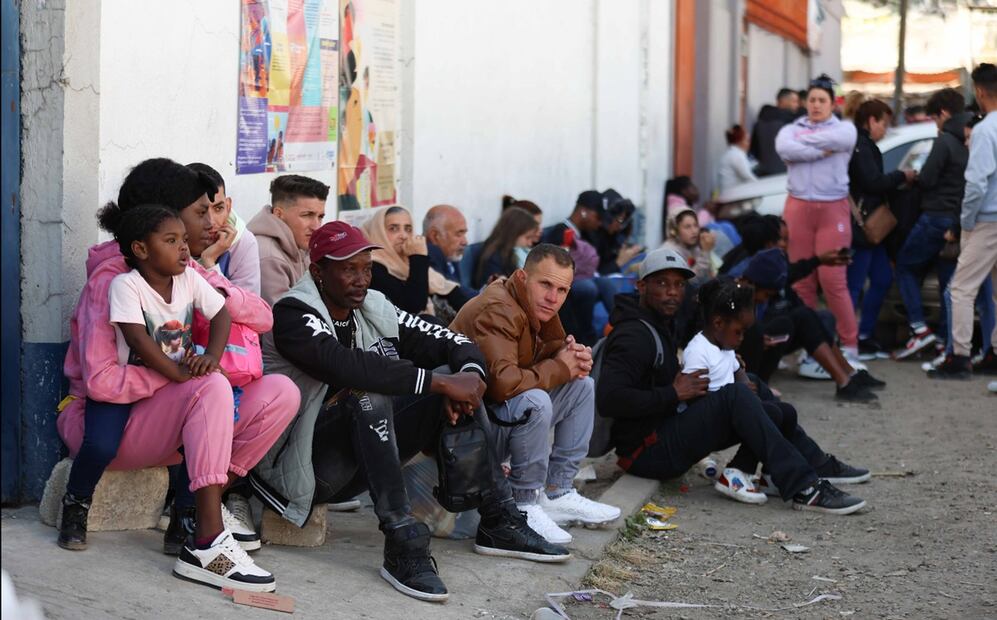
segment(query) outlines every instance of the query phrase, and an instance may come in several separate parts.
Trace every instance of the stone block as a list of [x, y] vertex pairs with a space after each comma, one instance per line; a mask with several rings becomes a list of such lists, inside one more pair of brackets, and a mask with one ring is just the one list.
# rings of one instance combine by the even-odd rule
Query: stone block
[[[146, 529], [154, 528], [158, 523], [169, 484], [169, 475], [165, 466], [131, 471], [105, 471], [96, 488], [88, 518], [88, 532]], [[73, 460], [66, 458], [55, 465], [46, 484], [39, 508], [40, 520], [47, 525], [59, 527], [61, 523], [62, 502]]]
[[268, 544], [302, 547], [315, 547], [322, 546], [325, 542], [327, 530], [327, 506], [324, 504], [314, 505], [310, 516], [304, 527], [300, 528], [288, 521], [272, 510], [266, 509], [263, 512], [260, 534], [263, 543]]

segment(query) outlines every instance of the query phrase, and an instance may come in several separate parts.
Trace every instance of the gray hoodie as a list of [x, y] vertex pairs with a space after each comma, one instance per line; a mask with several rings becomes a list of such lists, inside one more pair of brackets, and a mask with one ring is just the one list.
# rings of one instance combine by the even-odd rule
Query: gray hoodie
[[299, 249], [296, 244], [291, 229], [271, 212], [271, 207], [267, 204], [249, 223], [247, 228], [256, 238], [259, 250], [260, 263], [261, 297], [271, 305], [294, 285], [306, 271], [309, 263], [307, 251]]

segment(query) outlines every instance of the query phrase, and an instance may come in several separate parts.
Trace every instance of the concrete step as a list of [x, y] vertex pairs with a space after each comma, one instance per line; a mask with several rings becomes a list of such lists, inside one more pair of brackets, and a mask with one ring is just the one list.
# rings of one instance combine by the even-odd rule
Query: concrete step
[[268, 544], [301, 547], [318, 547], [323, 545], [326, 539], [328, 510], [326, 504], [316, 504], [313, 508], [310, 516], [304, 527], [300, 528], [285, 519], [275, 512], [269, 509], [263, 510], [260, 533], [262, 542]]
[[[88, 517], [88, 532], [131, 530], [154, 528], [160, 517], [169, 483], [169, 475], [165, 467], [128, 471], [106, 471], [97, 485]], [[46, 484], [39, 508], [40, 520], [47, 525], [57, 527], [61, 525], [62, 502], [73, 461], [67, 457], [56, 464]]]

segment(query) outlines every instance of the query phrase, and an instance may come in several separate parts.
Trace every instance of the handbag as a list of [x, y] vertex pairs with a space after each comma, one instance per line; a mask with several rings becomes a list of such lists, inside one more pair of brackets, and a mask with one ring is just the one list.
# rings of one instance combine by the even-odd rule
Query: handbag
[[493, 478], [489, 450], [489, 443], [485, 432], [473, 417], [461, 416], [455, 425], [445, 424], [441, 432], [436, 456], [439, 475], [439, 485], [433, 488], [433, 495], [444, 508], [451, 512], [461, 512], [481, 506], [489, 493]]
[[[233, 321], [225, 348], [219, 361], [220, 366], [225, 372], [231, 385], [235, 387], [242, 387], [263, 376], [262, 352], [259, 334], [247, 326]], [[209, 341], [210, 323], [199, 311], [195, 310], [191, 336], [197, 353], [202, 355]]]
[[868, 242], [874, 245], [881, 243], [897, 225], [898, 221], [887, 204], [883, 203], [868, 212], [864, 212], [862, 201], [857, 205], [850, 195], [848, 200], [852, 215], [858, 225], [862, 230]]

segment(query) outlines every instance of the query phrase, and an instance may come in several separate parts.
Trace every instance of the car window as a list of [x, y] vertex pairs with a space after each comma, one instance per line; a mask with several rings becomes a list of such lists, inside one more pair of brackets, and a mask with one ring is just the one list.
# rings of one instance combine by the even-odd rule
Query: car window
[[919, 171], [927, 158], [934, 142], [934, 138], [928, 138], [899, 145], [883, 153], [884, 171], [889, 172], [899, 169], [911, 169]]

